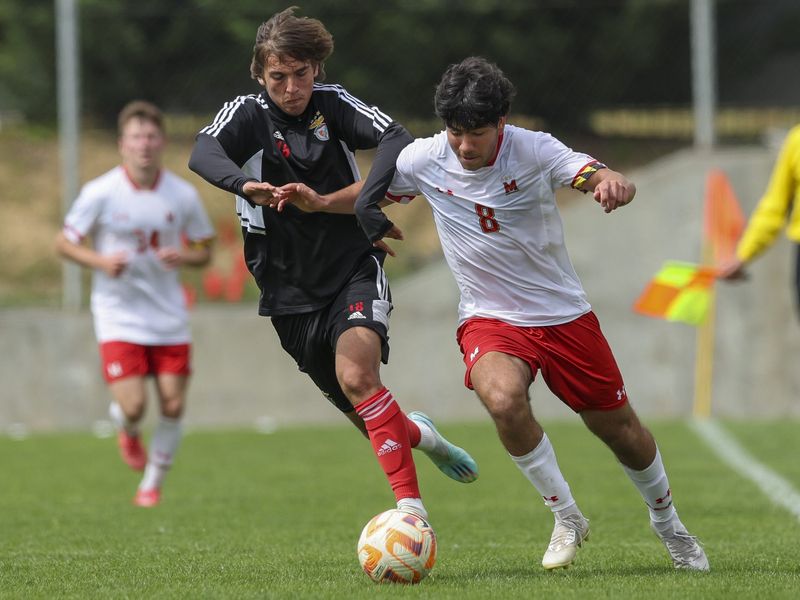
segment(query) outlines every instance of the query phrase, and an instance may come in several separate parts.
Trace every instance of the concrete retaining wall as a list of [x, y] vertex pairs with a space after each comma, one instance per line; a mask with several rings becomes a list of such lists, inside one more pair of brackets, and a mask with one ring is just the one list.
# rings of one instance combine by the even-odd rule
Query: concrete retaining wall
[[[606, 216], [590, 198], [572, 193], [561, 210], [571, 256], [623, 372], [630, 397], [641, 414], [651, 417], [682, 417], [692, 413], [694, 382], [695, 328], [651, 319], [631, 313], [631, 304], [666, 258], [696, 262], [699, 258], [705, 176], [710, 168], [722, 168], [728, 175], [748, 215], [766, 185], [774, 154], [768, 150], [753, 148], [705, 154], [689, 151], [675, 154], [632, 174], [640, 190], [633, 205]], [[306, 422], [339, 423], [341, 418], [281, 349], [269, 321], [257, 316], [254, 306], [203, 306], [193, 314], [195, 376], [191, 387], [187, 423], [191, 427], [256, 426], [266, 428]], [[796, 368], [800, 354], [800, 334], [791, 291], [792, 247], [784, 239], [753, 266], [748, 285], [719, 285], [713, 406], [716, 415], [739, 417], [800, 416], [800, 370]], [[0, 431], [86, 429], [106, 417], [108, 395], [99, 373], [99, 364], [89, 313], [69, 314], [60, 311], [27, 309], [0, 311]], [[462, 386], [463, 366], [455, 341], [457, 290], [447, 267], [439, 262], [393, 285], [392, 348], [390, 365], [383, 370], [383, 379], [406, 409], [423, 409], [441, 420], [487, 419], [476, 397]], [[571, 415], [537, 380], [532, 391], [535, 413], [547, 419], [567, 417]]]

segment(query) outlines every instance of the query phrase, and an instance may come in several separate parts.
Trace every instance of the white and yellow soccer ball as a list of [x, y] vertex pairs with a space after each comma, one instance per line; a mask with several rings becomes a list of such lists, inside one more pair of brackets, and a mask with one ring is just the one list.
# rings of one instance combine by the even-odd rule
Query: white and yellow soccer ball
[[364, 571], [373, 581], [381, 583], [386, 582], [410, 584], [416, 584], [426, 577], [435, 564], [437, 545], [434, 531], [424, 518], [411, 513], [393, 509], [381, 513], [372, 518], [362, 530], [357, 547], [359, 561]]

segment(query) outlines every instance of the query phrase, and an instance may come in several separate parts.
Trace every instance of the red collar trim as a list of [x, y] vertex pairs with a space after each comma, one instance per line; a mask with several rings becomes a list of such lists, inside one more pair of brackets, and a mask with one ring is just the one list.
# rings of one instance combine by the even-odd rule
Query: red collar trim
[[494, 154], [491, 159], [487, 164], [487, 166], [493, 166], [499, 153], [504, 135], [502, 131], [498, 137], [496, 148]]
[[123, 164], [122, 168], [128, 180], [131, 184], [136, 190], [155, 190], [160, 182], [162, 175], [162, 168], [157, 172], [156, 177], [153, 183], [150, 187], [144, 187], [139, 185], [133, 178], [127, 169]]

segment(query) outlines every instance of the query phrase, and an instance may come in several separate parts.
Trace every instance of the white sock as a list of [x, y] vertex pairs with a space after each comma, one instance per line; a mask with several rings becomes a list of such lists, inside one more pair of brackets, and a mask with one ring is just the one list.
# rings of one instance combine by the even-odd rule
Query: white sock
[[397, 509], [416, 514], [427, 520], [428, 514], [420, 498], [403, 498], [397, 502]]
[[673, 505], [670, 487], [660, 454], [656, 448], [656, 455], [651, 465], [642, 471], [636, 471], [622, 465], [625, 472], [639, 491], [649, 509], [651, 522], [657, 523], [670, 521], [676, 513]]
[[544, 500], [545, 505], [549, 507], [552, 512], [563, 515], [562, 511], [576, 504], [569, 487], [559, 468], [553, 448], [546, 434], [545, 434], [537, 447], [526, 455], [518, 457], [510, 455], [517, 466], [538, 491]]
[[139, 436], [139, 428], [138, 423], [135, 423], [129, 420], [118, 403], [114, 401], [112, 401], [109, 406], [109, 416], [118, 431], [125, 431], [128, 435], [135, 436]]
[[174, 419], [161, 416], [158, 424], [151, 439], [147, 465], [139, 489], [160, 489], [164, 478], [172, 463], [182, 437], [181, 419]]
[[427, 424], [415, 421], [414, 422], [420, 430], [420, 441], [414, 448], [427, 452], [435, 452], [439, 454], [446, 454], [447, 450], [444, 444], [440, 444], [440, 438]]

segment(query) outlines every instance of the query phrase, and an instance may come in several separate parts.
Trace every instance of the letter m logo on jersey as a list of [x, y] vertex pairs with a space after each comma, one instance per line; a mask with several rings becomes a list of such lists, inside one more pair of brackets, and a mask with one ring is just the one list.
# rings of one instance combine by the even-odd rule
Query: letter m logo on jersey
[[516, 181], [517, 180], [513, 179], [509, 182], [503, 182], [504, 191], [506, 195], [519, 191], [517, 185]]

